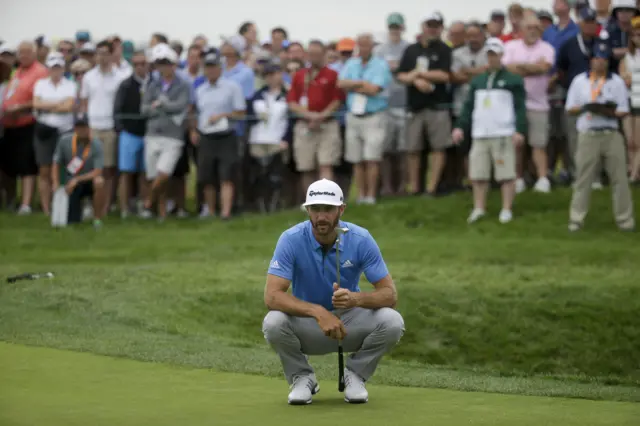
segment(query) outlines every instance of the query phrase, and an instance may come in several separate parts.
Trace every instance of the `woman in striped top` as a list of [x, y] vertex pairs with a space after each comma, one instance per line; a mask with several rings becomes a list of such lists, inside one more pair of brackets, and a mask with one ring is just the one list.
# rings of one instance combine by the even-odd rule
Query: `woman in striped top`
[[629, 40], [628, 52], [620, 63], [619, 68], [619, 73], [624, 79], [629, 89], [631, 114], [624, 119], [624, 131], [628, 146], [628, 154], [630, 181], [636, 183], [640, 181], [640, 17], [635, 17], [632, 21], [632, 34]]

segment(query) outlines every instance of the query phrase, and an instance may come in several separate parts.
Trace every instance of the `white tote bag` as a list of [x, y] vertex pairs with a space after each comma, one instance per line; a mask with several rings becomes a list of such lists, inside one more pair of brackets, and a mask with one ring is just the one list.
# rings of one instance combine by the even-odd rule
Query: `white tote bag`
[[64, 185], [56, 190], [53, 196], [52, 204], [51, 217], [51, 225], [54, 227], [66, 227], [68, 222], [69, 197], [64, 187]]

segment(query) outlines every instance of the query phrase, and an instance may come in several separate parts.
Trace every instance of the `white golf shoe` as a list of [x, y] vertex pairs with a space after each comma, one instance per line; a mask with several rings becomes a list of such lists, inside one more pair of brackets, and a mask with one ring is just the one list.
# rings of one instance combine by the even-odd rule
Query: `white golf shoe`
[[353, 372], [345, 368], [345, 383], [344, 398], [346, 402], [355, 404], [360, 403], [366, 403], [368, 400], [368, 392], [366, 389], [363, 379]]
[[319, 385], [313, 376], [297, 376], [294, 380], [291, 390], [288, 396], [288, 403], [291, 405], [304, 405], [311, 404], [313, 395], [319, 392]]

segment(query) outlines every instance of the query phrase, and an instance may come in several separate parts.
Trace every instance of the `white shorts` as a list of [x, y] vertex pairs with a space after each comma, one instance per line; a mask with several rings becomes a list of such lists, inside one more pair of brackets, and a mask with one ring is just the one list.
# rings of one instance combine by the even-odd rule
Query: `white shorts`
[[386, 112], [382, 111], [363, 117], [358, 117], [350, 113], [346, 117], [345, 146], [345, 160], [350, 163], [357, 164], [363, 161], [370, 161], [377, 162], [382, 160], [387, 131], [388, 121]]
[[176, 165], [181, 156], [184, 142], [182, 140], [161, 136], [145, 136], [145, 150], [144, 148], [146, 176], [148, 180], [152, 180], [156, 178], [159, 172], [170, 177], [173, 173]]

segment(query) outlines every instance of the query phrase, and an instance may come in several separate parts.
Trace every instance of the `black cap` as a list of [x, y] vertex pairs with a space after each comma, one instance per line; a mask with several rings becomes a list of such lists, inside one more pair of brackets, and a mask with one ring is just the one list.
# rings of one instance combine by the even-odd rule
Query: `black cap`
[[492, 12], [491, 10], [490, 19], [492, 20], [496, 19], [500, 19], [504, 20], [506, 16], [504, 12], [501, 10], [493, 10]]
[[264, 74], [266, 75], [275, 73], [281, 71], [282, 69], [280, 65], [280, 64], [275, 63], [271, 62], [264, 66], [263, 73]]
[[540, 10], [537, 15], [538, 19], [547, 19], [553, 22], [553, 16], [549, 11], [545, 10]]
[[83, 113], [79, 113], [74, 116], [74, 126], [78, 127], [81, 126], [89, 126], [89, 120], [87, 114]]
[[221, 65], [221, 59], [220, 52], [215, 48], [211, 47], [204, 50], [201, 55], [204, 65]]

